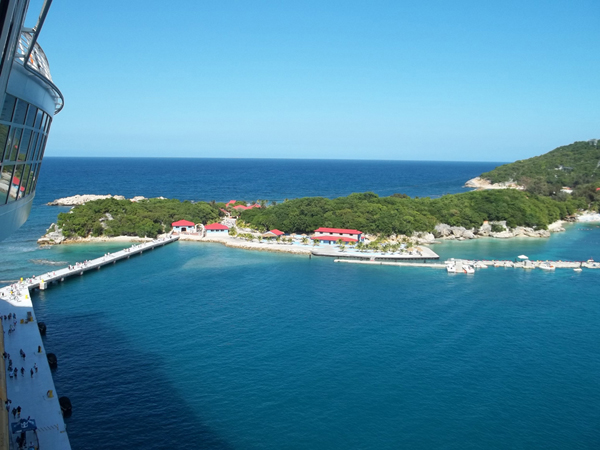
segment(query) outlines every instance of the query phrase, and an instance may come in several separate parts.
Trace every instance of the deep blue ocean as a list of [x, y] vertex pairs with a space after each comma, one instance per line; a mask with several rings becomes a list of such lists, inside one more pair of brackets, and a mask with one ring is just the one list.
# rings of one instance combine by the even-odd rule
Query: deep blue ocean
[[[37, 317], [49, 326], [44, 345], [60, 359], [54, 378], [58, 394], [70, 396], [74, 415], [67, 420], [70, 441], [74, 449], [400, 449], [588, 449], [600, 447], [600, 271], [558, 270], [554, 273], [491, 268], [466, 277], [432, 269], [334, 264], [333, 259], [244, 251], [215, 244], [176, 243], [58, 285], [33, 296]], [[93, 257], [124, 245], [79, 245], [39, 249], [34, 242], [63, 209], [43, 205], [54, 198], [83, 193], [161, 196], [195, 200], [277, 200], [312, 195], [335, 197], [369, 190], [385, 196], [399, 191], [414, 196], [434, 196], [464, 191], [463, 182], [497, 165], [493, 163], [358, 161], [45, 158], [31, 219], [13, 236], [0, 244], [0, 280], [13, 280]], [[443, 257], [512, 258], [524, 253], [535, 259], [600, 259], [600, 229], [597, 224], [576, 224], [548, 239], [482, 240], [439, 244], [433, 249]]]

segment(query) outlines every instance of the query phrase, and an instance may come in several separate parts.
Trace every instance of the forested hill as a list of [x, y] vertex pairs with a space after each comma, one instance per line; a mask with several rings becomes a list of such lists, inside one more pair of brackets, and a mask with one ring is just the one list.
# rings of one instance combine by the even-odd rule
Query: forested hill
[[595, 139], [588, 141], [581, 141], [557, 148], [545, 154], [501, 166], [489, 172], [483, 173], [481, 177], [489, 180], [493, 183], [508, 181], [512, 180], [525, 187], [530, 191], [542, 194], [549, 194], [560, 191], [563, 186], [575, 187], [592, 183], [600, 183], [600, 141]]

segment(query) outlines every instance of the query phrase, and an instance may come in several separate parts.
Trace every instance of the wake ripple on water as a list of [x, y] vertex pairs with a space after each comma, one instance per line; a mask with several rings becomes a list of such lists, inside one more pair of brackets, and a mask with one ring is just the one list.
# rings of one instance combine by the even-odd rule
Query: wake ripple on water
[[55, 261], [44, 259], [32, 259], [27, 262], [40, 265], [59, 266], [65, 266], [69, 263], [65, 261]]

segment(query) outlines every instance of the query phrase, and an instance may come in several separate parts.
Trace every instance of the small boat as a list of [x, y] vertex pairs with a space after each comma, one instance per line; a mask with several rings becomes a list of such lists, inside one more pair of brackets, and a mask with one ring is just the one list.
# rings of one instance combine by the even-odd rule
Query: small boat
[[486, 264], [480, 261], [474, 264], [474, 268], [482, 269], [486, 269], [489, 267]]
[[464, 273], [469, 274], [474, 274], [475, 272], [473, 266], [469, 265], [464, 265], [462, 266]]
[[456, 267], [454, 263], [451, 263], [446, 265], [446, 269], [448, 273], [456, 273]]
[[539, 268], [543, 270], [550, 271], [551, 271], [555, 270], [555, 266], [549, 263], [543, 263], [539, 265]]
[[582, 268], [579, 267], [572, 269], [576, 272], [581, 272], [582, 270]]

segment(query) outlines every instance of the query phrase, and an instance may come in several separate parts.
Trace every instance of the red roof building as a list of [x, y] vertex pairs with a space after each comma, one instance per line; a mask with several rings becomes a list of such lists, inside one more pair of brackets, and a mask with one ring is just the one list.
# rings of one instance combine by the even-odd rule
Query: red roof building
[[276, 237], [283, 236], [285, 233], [279, 230], [275, 229], [273, 230], [268, 231], [264, 233], [263, 232], [263, 237]]
[[351, 229], [347, 229], [329, 228], [321, 227], [316, 230], [315, 229], [315, 233], [320, 233], [337, 234], [344, 235], [344, 234], [357, 235], [362, 234], [362, 231]]
[[344, 242], [355, 242], [364, 241], [363, 233], [361, 231], [352, 229], [345, 229], [331, 228], [321, 227], [316, 230], [314, 235], [312, 238], [313, 240], [317, 239], [320, 241], [328, 242], [330, 244], [341, 240]]
[[186, 232], [196, 232], [196, 227], [195, 223], [185, 220], [180, 220], [172, 223], [173, 231], [173, 232], [177, 233]]
[[178, 226], [195, 226], [195, 223], [185, 220], [178, 220], [180, 221], [173, 222], [172, 225], [173, 227]]
[[228, 227], [222, 224], [218, 223], [213, 223], [205, 226], [205, 230], [210, 233], [221, 233], [226, 232], [230, 229]]
[[342, 240], [344, 242], [350, 242], [355, 243], [359, 240], [357, 239], [348, 237], [338, 236], [315, 236], [311, 239], [316, 240], [318, 240], [324, 242], [330, 242], [328, 243], [334, 242], [334, 243], [338, 241], [338, 240]]

